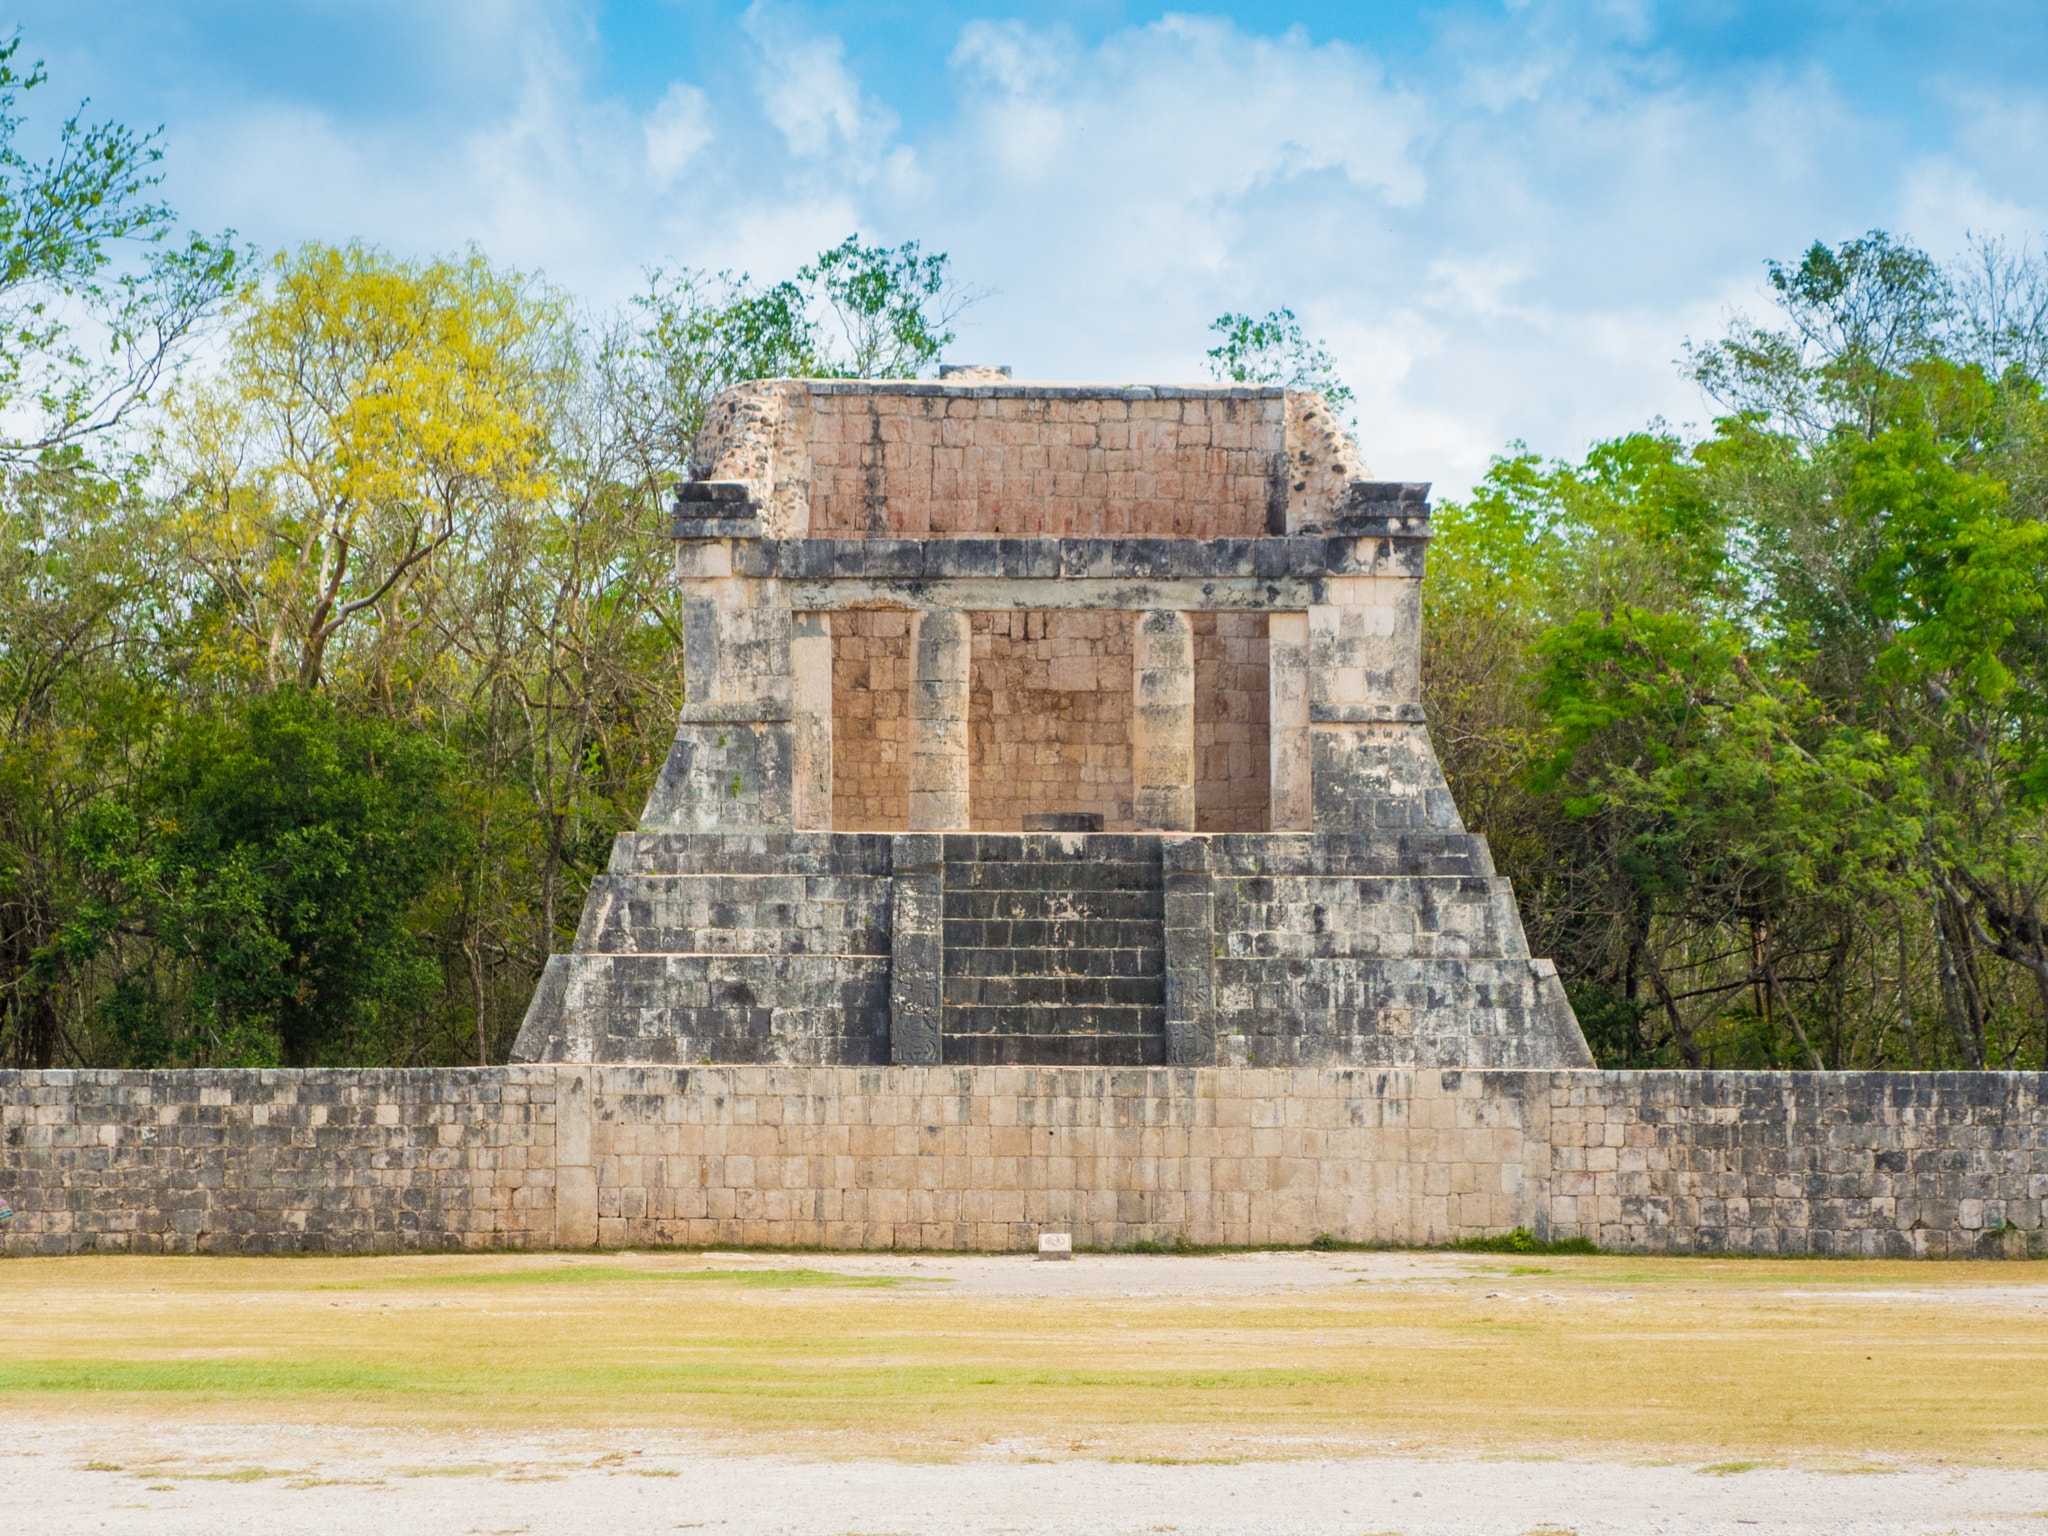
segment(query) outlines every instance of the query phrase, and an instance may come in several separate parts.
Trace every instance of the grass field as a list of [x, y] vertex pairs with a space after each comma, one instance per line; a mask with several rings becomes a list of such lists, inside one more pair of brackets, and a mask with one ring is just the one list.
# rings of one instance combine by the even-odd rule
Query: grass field
[[[1583, 1257], [1524, 1260], [1435, 1256], [1402, 1272], [1375, 1255], [1330, 1256], [1319, 1282], [1268, 1294], [1193, 1281], [1163, 1296], [1203, 1260], [1118, 1258], [1138, 1292], [1105, 1291], [1084, 1257], [1053, 1281], [1026, 1260], [853, 1260], [659, 1254], [279, 1259], [75, 1258], [0, 1262], [0, 1412], [48, 1417], [502, 1429], [639, 1425], [694, 1432], [734, 1449], [945, 1458], [1005, 1445], [1023, 1454], [1199, 1459], [1425, 1450], [1689, 1457], [1730, 1463], [1787, 1457], [1852, 1469], [1861, 1457], [2048, 1465], [2048, 1263], [1910, 1264]], [[1036, 1291], [989, 1283], [1028, 1272]]]

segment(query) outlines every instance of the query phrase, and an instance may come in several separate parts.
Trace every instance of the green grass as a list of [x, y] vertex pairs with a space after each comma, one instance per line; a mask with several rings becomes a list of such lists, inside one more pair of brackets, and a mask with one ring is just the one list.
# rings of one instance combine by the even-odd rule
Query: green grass
[[1597, 1255], [1601, 1250], [1589, 1239], [1577, 1237], [1553, 1241], [1537, 1239], [1527, 1228], [1516, 1228], [1510, 1233], [1493, 1236], [1462, 1239], [1449, 1245], [1451, 1251], [1522, 1255]]
[[410, 1369], [346, 1360], [218, 1360], [26, 1359], [0, 1364], [0, 1393], [79, 1394], [190, 1394], [204, 1397], [434, 1394], [440, 1396], [497, 1398], [602, 1397], [616, 1394], [754, 1397], [765, 1393], [787, 1399], [833, 1400], [853, 1392], [879, 1400], [960, 1395], [960, 1389], [995, 1389], [1003, 1393], [1084, 1391], [1217, 1392], [1342, 1385], [1355, 1374], [1276, 1367], [1205, 1370], [1106, 1370], [915, 1366], [861, 1368], [857, 1386], [832, 1365], [732, 1363], [597, 1363], [575, 1368], [524, 1369], [508, 1365], [463, 1380], [436, 1369]]
[[[625, 1281], [662, 1283], [723, 1283], [743, 1288], [764, 1289], [834, 1288], [839, 1289], [890, 1289], [906, 1283], [906, 1277], [847, 1275], [809, 1269], [744, 1270], [726, 1269], [678, 1270], [638, 1268], [618, 1265], [585, 1265], [392, 1277], [358, 1284], [315, 1285], [321, 1291], [411, 1289], [439, 1287], [508, 1286], [603, 1283]], [[952, 1284], [949, 1278], [907, 1277], [908, 1284]]]

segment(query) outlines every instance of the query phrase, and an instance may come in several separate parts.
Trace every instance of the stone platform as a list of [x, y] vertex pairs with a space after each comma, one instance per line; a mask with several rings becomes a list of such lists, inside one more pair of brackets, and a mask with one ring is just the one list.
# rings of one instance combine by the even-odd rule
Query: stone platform
[[573, 954], [553, 957], [514, 1051], [517, 1060], [703, 1063], [1157, 1066], [1163, 1065], [1515, 1067], [1592, 1064], [1552, 966], [1529, 956], [1509, 884], [1495, 873], [1483, 838], [1466, 832], [1201, 834], [629, 833], [617, 840], [609, 872], [593, 883]]

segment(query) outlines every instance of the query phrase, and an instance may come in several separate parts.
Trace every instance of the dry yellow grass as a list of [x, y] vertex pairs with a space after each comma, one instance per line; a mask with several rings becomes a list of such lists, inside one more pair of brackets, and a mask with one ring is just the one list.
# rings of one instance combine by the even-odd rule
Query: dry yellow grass
[[828, 1275], [830, 1258], [766, 1260], [787, 1268], [734, 1273], [730, 1261], [689, 1255], [241, 1260], [84, 1258], [0, 1263], [0, 1411], [38, 1416], [495, 1428], [642, 1425], [702, 1434], [732, 1448], [818, 1454], [957, 1455], [995, 1444], [1046, 1454], [1228, 1457], [1438, 1449], [1806, 1460], [1853, 1466], [1857, 1457], [2048, 1464], [2048, 1264], [1865, 1264], [1591, 1258], [1471, 1261], [1460, 1274], [1404, 1283], [1350, 1279], [1288, 1295], [1179, 1297], [969, 1295], [938, 1284]]

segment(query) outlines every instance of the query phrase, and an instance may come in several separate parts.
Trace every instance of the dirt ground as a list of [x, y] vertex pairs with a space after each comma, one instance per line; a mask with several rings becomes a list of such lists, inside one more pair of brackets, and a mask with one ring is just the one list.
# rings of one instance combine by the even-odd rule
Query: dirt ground
[[1917, 1264], [1376, 1254], [1084, 1255], [1065, 1265], [986, 1255], [611, 1254], [340, 1259], [60, 1259], [0, 1263], [0, 1507], [8, 1531], [363, 1533], [729, 1530], [822, 1533], [1500, 1532], [2048, 1532], [2048, 1263]]

